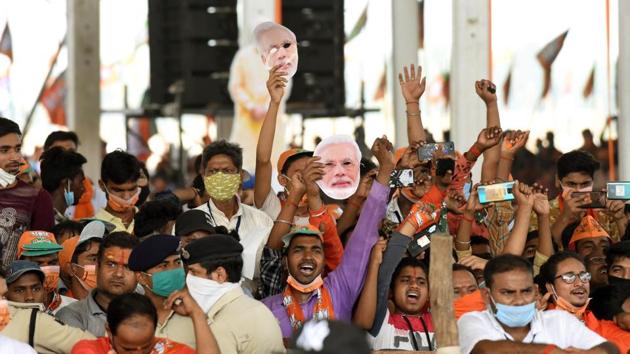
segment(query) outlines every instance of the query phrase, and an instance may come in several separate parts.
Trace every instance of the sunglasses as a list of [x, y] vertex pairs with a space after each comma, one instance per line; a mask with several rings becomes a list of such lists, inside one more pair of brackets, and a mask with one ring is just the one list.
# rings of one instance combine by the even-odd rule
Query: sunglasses
[[577, 274], [572, 272], [571, 272], [560, 275], [555, 278], [556, 279], [561, 278], [563, 282], [567, 283], [568, 284], [573, 284], [579, 278], [581, 282], [586, 283], [590, 282], [591, 278], [591, 274], [587, 271], [583, 271]]

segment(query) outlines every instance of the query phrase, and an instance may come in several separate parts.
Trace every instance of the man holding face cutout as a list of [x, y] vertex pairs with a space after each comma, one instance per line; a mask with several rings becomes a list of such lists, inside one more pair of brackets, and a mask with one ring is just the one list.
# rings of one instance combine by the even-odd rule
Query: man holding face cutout
[[[234, 57], [230, 71], [230, 78], [228, 86], [231, 97], [235, 104], [235, 116], [230, 141], [237, 141], [245, 151], [250, 152], [255, 150], [264, 119], [267, 113], [270, 100], [266, 85], [269, 71], [276, 66], [280, 65], [279, 70], [287, 73], [285, 77], [287, 81], [285, 91], [290, 94], [291, 84], [290, 80], [297, 70], [298, 62], [297, 43], [295, 34], [287, 28], [272, 22], [263, 22], [256, 26], [254, 30], [255, 45], [246, 46], [239, 50]], [[277, 153], [283, 149], [286, 144], [284, 134], [279, 134], [273, 141], [275, 155], [272, 160], [277, 160]], [[255, 166], [255, 155], [247, 152], [244, 156], [243, 167], [248, 170], [253, 170]], [[281, 125], [285, 123], [284, 114], [285, 109], [284, 104], [289, 94], [284, 94], [277, 110]]]

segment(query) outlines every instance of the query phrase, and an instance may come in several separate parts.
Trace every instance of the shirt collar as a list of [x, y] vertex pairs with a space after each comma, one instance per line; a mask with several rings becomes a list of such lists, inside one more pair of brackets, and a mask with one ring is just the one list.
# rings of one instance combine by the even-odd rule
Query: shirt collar
[[[210, 211], [214, 214], [218, 214], [227, 219], [226, 215], [215, 205], [211, 197], [208, 201], [209, 205], [210, 205], [212, 210]], [[242, 204], [239, 197], [237, 195], [236, 198], [238, 207], [236, 212], [232, 218], [242, 216], [243, 214], [243, 209]]]
[[96, 301], [95, 298], [96, 294], [96, 290], [92, 290], [88, 296], [87, 297], [87, 303], [88, 309], [92, 315], [97, 315], [101, 314], [106, 315], [106, 313]]

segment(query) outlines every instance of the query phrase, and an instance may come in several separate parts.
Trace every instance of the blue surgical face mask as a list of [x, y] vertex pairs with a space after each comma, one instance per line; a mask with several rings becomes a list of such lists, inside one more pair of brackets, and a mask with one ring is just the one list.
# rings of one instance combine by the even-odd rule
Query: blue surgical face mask
[[68, 180], [68, 185], [67, 189], [64, 189], [64, 198], [67, 206], [70, 206], [75, 205], [75, 198], [74, 193], [75, 192], [71, 191], [71, 182], [72, 181]]
[[463, 187], [464, 196], [467, 201], [470, 197], [471, 192], [472, 184], [471, 182], [466, 182]]
[[496, 310], [494, 314], [498, 321], [505, 325], [512, 328], [523, 327], [529, 324], [533, 319], [536, 313], [536, 303], [535, 301], [531, 303], [519, 306], [506, 305], [498, 303], [491, 298]]

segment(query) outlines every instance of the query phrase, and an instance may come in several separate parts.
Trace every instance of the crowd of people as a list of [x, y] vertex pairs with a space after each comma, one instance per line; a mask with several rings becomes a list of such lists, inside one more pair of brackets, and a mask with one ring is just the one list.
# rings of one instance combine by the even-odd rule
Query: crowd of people
[[[0, 232], [2, 269], [0, 279], [0, 353], [285, 353], [366, 353], [372, 350], [434, 351], [443, 346], [437, 339], [430, 298], [430, 243], [419, 248], [419, 234], [431, 239], [430, 229], [453, 237], [452, 255], [439, 260], [452, 267], [453, 303], [461, 353], [628, 353], [630, 348], [630, 250], [628, 210], [623, 200], [607, 200], [595, 208], [591, 193], [599, 163], [588, 151], [576, 150], [557, 156], [555, 182], [561, 193], [550, 201], [545, 186], [517, 181], [492, 201], [487, 188], [512, 180], [512, 163], [529, 138], [530, 133], [501, 127], [495, 85], [487, 80], [476, 81], [474, 89], [487, 108], [486, 125], [472, 146], [456, 146], [457, 151], [436, 150], [429, 158], [417, 152], [427, 143], [419, 103], [426, 86], [419, 67], [410, 66], [398, 76], [408, 117], [398, 117], [398, 124], [407, 124], [409, 145], [395, 149], [386, 136], [375, 139], [370, 150], [373, 159], [357, 157], [361, 179], [357, 190], [346, 200], [333, 200], [321, 192], [319, 183], [328, 172], [345, 173], [334, 158], [313, 157], [313, 151], [293, 148], [281, 153], [276, 164], [272, 159], [272, 142], [283, 127], [276, 124], [288, 81], [281, 65], [270, 69], [267, 86], [270, 99], [255, 151], [243, 151], [238, 143], [221, 140], [207, 144], [199, 161], [199, 174], [191, 186], [155, 193], [150, 190], [150, 174], [137, 158], [120, 149], [103, 156], [99, 180], [88, 179], [82, 170], [87, 158], [80, 154], [79, 138], [72, 132], [55, 132], [46, 138], [36, 178], [21, 153], [22, 134], [17, 123], [0, 117]], [[390, 182], [394, 171], [413, 170], [413, 180], [405, 186]], [[255, 155], [255, 178], [243, 170], [244, 154]], [[283, 45], [274, 48], [276, 52], [291, 50], [292, 36]], [[471, 169], [481, 159], [481, 176], [472, 176]], [[282, 191], [273, 190], [274, 169]], [[253, 191], [253, 197], [244, 193], [246, 183]]]

